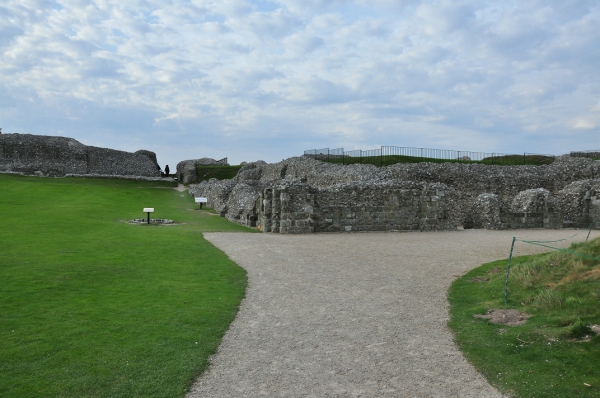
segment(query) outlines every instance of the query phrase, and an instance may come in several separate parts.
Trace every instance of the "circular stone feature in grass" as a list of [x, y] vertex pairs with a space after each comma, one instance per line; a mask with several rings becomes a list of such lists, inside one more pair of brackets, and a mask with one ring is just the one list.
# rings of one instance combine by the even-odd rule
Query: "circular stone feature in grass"
[[[150, 219], [150, 224], [167, 225], [175, 225], [178, 224], [173, 221], [174, 220], [166, 219]], [[128, 223], [133, 224], [147, 224], [148, 222], [147, 218], [139, 218], [137, 219], [129, 220]]]

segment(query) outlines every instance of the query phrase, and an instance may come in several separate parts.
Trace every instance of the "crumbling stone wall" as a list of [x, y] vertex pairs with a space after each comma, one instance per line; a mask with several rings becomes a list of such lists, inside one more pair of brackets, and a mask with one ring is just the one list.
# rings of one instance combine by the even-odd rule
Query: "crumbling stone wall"
[[562, 211], [563, 223], [565, 227], [573, 227], [586, 226], [594, 224], [596, 228], [600, 228], [600, 179], [593, 180], [589, 179], [587, 180], [577, 181], [570, 184], [558, 193], [558, 197], [559, 205]]
[[[251, 227], [257, 227], [264, 232], [291, 233], [379, 231], [422, 231], [456, 229], [457, 221], [452, 215], [454, 190], [443, 184], [431, 184], [408, 182], [397, 184], [389, 183], [373, 186], [366, 184], [338, 184], [332, 187], [316, 188], [306, 183], [292, 181], [264, 189], [259, 195], [253, 207], [248, 201], [240, 212], [235, 212], [235, 221]], [[248, 184], [238, 184], [234, 189], [245, 189], [245, 197], [252, 197], [255, 191]], [[235, 192], [231, 191], [231, 196], [235, 196]]]
[[543, 188], [524, 190], [516, 195], [511, 204], [509, 214], [505, 215], [509, 224], [507, 227], [512, 229], [523, 228], [562, 228], [562, 220], [557, 199], [547, 190]]
[[84, 145], [72, 138], [21, 134], [0, 134], [0, 172], [14, 172], [32, 175], [48, 176], [83, 175], [121, 175], [155, 177], [160, 176], [157, 166], [155, 153], [148, 151], [140, 151], [133, 153]]
[[[408, 230], [441, 230], [463, 225], [467, 228], [558, 228], [562, 226], [583, 226], [588, 219], [599, 212], [592, 202], [591, 182], [574, 186], [563, 192], [570, 185], [580, 180], [599, 181], [592, 178], [600, 176], [600, 163], [590, 159], [562, 156], [549, 166], [492, 166], [476, 164], [434, 164], [430, 163], [410, 164], [398, 164], [381, 168], [370, 165], [335, 165], [304, 157], [292, 158], [273, 164], [262, 162], [251, 163], [243, 167], [234, 180], [227, 182], [212, 181], [190, 186], [190, 195], [207, 197], [210, 205], [229, 219], [250, 226], [260, 226], [262, 230], [286, 233], [301, 233], [327, 231]], [[418, 192], [411, 201], [407, 200], [407, 185]], [[445, 196], [430, 193], [432, 188], [440, 186]], [[564, 202], [572, 203], [572, 209], [563, 210]]]

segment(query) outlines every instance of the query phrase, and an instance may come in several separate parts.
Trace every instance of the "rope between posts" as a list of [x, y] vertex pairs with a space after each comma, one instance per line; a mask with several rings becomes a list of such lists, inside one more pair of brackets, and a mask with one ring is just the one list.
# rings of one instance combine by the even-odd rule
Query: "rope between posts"
[[565, 252], [571, 254], [572, 254], [585, 258], [598, 261], [600, 262], [600, 258], [599, 258], [592, 256], [587, 255], [583, 253], [577, 252], [571, 250], [553, 247], [553, 246], [543, 244], [536, 241], [534, 241], [518, 240], [522, 242], [540, 246], [549, 248], [555, 250]]
[[[547, 241], [522, 241], [524, 242], [531, 243], [535, 242], [538, 243], [552, 243], [559, 242], [571, 239], [584, 232], [588, 230], [588, 228], [581, 230], [576, 233], [573, 235], [566, 238], [562, 239]], [[587, 241], [591, 232], [592, 229], [595, 224], [594, 220], [590, 225], [588, 234], [586, 240]]]
[[[582, 253], [571, 250], [559, 248], [545, 244], [546, 243], [551, 243], [563, 241], [570, 239], [578, 235], [584, 231], [581, 231], [576, 234], [564, 239], [549, 241], [522, 240], [515, 237], [513, 238], [511, 246], [510, 253], [507, 264], [506, 277], [504, 295], [504, 301], [505, 305], [507, 304], [508, 294], [508, 288], [509, 278], [511, 263], [514, 247], [516, 241], [544, 247], [563, 252], [579, 256], [588, 259], [594, 260], [600, 262], [600, 258], [599, 258]], [[590, 230], [586, 239], [586, 242], [591, 232], [591, 229], [595, 223], [594, 221], [590, 226]]]

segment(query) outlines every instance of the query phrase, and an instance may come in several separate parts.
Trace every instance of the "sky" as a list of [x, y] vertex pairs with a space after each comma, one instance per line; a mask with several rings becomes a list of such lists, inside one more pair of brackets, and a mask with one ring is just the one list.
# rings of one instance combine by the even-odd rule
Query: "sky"
[[563, 154], [573, 150], [600, 149], [600, 1], [528, 0], [513, 1], [457, 0], [89, 0], [2, 0], [0, 7], [0, 127], [3, 133], [21, 133], [72, 137], [84, 144], [129, 151], [144, 149], [156, 152], [160, 166], [203, 157], [218, 159], [227, 157], [230, 164], [260, 160], [274, 162], [318, 148], [371, 149], [394, 146], [505, 153]]

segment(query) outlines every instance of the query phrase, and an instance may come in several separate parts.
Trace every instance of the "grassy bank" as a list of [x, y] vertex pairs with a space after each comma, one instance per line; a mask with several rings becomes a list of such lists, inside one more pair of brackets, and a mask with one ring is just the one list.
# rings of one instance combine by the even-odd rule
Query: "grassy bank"
[[[548, 254], [522, 257], [514, 259], [509, 281], [508, 305], [504, 305], [504, 291], [506, 260], [485, 264], [455, 281], [449, 292], [451, 308], [450, 328], [454, 331], [456, 341], [465, 355], [488, 380], [493, 385], [503, 392], [519, 397], [600, 397], [600, 368], [597, 363], [600, 356], [600, 336], [593, 331], [600, 322], [600, 261], [563, 252], [553, 252]], [[476, 314], [484, 314], [491, 309], [515, 309], [532, 315], [524, 325], [510, 326], [492, 323], [485, 319], [475, 318]], [[600, 259], [600, 238], [584, 244], [575, 244], [569, 249]]]
[[472, 164], [501, 165], [505, 166], [522, 165], [544, 165], [553, 163], [555, 158], [551, 156], [537, 155], [508, 155], [489, 157], [479, 160], [442, 159], [425, 157], [398, 155], [384, 155], [382, 156], [346, 157], [345, 158], [332, 156], [328, 159], [324, 158], [319, 158], [319, 160], [337, 164], [371, 164], [379, 167], [392, 165], [399, 163], [449, 163]]
[[196, 182], [207, 181], [213, 178], [220, 180], [228, 179], [232, 179], [236, 176], [239, 171], [243, 166], [239, 165], [229, 166], [205, 166], [197, 165], [196, 168]]
[[[29, 397], [181, 397], [204, 367], [236, 313], [246, 287], [246, 273], [203, 238], [201, 231], [248, 230], [203, 211], [198, 210], [190, 197], [159, 183], [95, 179], [53, 179], [0, 175], [0, 281], [0, 396]], [[142, 207], [155, 207], [153, 218], [169, 218], [181, 224], [172, 226], [130, 225], [125, 220], [145, 217]]]

